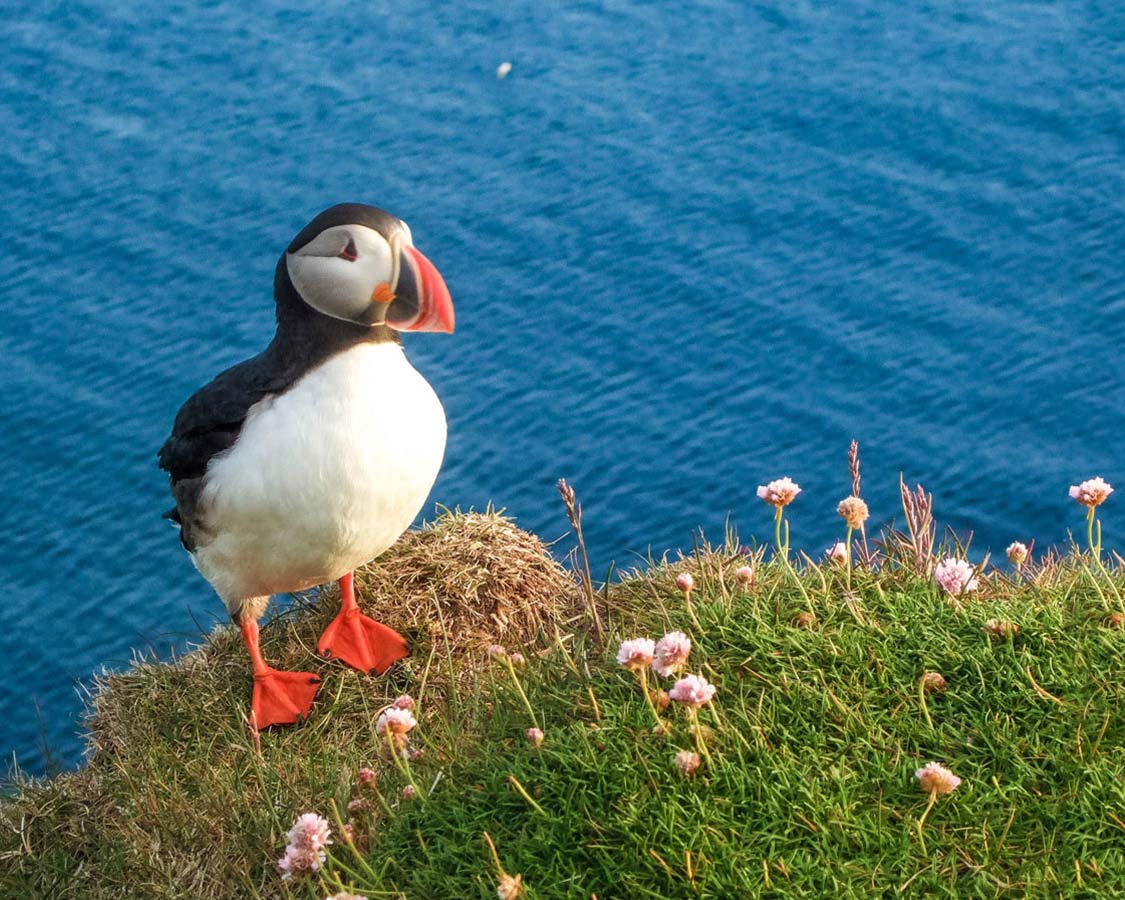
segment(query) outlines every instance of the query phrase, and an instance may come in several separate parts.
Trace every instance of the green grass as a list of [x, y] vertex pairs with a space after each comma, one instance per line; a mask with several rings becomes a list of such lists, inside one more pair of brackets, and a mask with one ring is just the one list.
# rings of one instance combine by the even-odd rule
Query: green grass
[[[522, 874], [525, 898], [674, 898], [931, 896], [996, 897], [1118, 896], [1125, 891], [1125, 632], [1107, 622], [1125, 594], [1125, 577], [1075, 553], [1043, 564], [1032, 581], [989, 572], [977, 597], [953, 603], [907, 565], [886, 560], [879, 572], [856, 571], [848, 593], [841, 566], [803, 566], [800, 589], [790, 568], [740, 556], [733, 545], [638, 570], [608, 592], [608, 639], [599, 645], [571, 619], [576, 591], [560, 580], [535, 602], [540, 625], [501, 638], [530, 660], [518, 678], [547, 737], [538, 750], [524, 737], [531, 718], [505, 667], [487, 661], [487, 635], [457, 631], [459, 610], [445, 610], [444, 628], [413, 631], [413, 660], [383, 681], [313, 662], [308, 651], [331, 611], [302, 610], [267, 627], [267, 654], [288, 664], [327, 666], [323, 696], [306, 726], [262, 736], [260, 753], [238, 718], [249, 692], [248, 667], [231, 632], [223, 632], [178, 666], [148, 665], [109, 681], [93, 726], [96, 752], [85, 770], [21, 789], [1, 812], [0, 897], [323, 897], [342, 887], [371, 898], [495, 898], [498, 875], [483, 835], [489, 833], [506, 872]], [[662, 714], [669, 733], [658, 734], [635, 678], [613, 661], [620, 638], [661, 635], [677, 627], [695, 642], [688, 668], [719, 687], [713, 703], [699, 714], [711, 760], [688, 779], [673, 764], [676, 751], [695, 747], [687, 718], [675, 703]], [[338, 840], [319, 876], [285, 884], [273, 868], [295, 814], [312, 810], [331, 817], [333, 807], [357, 829], [354, 846]], [[405, 690], [420, 703], [413, 744], [426, 752], [409, 765], [424, 797], [403, 800], [404, 779], [373, 730], [379, 708]], [[964, 778], [959, 790], [938, 799], [919, 836], [926, 801], [913, 772], [933, 759]], [[1015, 622], [1019, 634], [999, 640], [984, 629], [990, 618]], [[944, 674], [947, 690], [923, 695], [919, 681], [927, 670]], [[681, 570], [696, 576], [690, 610], [673, 582]], [[759, 570], [753, 587], [738, 587], [732, 572], [748, 560]], [[460, 528], [454, 515], [434, 552], [451, 552]], [[355, 772], [365, 764], [380, 770], [376, 788], [358, 786]], [[488, 565], [503, 575], [505, 554], [498, 538]], [[436, 598], [448, 587], [436, 572], [427, 592]], [[499, 602], [482, 590], [477, 607]], [[795, 624], [811, 606], [816, 621]], [[557, 574], [544, 556], [542, 578]]]

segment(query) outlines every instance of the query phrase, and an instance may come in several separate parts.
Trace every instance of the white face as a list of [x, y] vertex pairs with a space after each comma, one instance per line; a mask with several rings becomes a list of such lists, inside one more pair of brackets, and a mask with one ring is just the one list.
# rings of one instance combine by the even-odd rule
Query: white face
[[394, 234], [389, 242], [375, 230], [361, 225], [344, 225], [328, 228], [294, 253], [286, 253], [286, 264], [291, 281], [303, 300], [322, 314], [368, 326], [382, 323], [398, 282], [401, 248], [412, 244], [409, 230], [404, 224], [402, 232]]

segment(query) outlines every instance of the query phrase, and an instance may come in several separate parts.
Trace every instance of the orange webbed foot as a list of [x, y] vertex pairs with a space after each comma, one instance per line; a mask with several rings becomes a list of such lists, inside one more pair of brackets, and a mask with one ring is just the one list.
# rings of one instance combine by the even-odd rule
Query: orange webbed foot
[[409, 655], [406, 640], [391, 628], [364, 615], [355, 607], [345, 607], [325, 630], [318, 644], [319, 652], [324, 656], [339, 659], [348, 665], [361, 671], [382, 674], [396, 661]]
[[275, 725], [294, 724], [300, 719], [307, 718], [320, 683], [320, 677], [310, 672], [293, 672], [268, 668], [255, 674], [254, 681], [251, 722], [259, 729]]

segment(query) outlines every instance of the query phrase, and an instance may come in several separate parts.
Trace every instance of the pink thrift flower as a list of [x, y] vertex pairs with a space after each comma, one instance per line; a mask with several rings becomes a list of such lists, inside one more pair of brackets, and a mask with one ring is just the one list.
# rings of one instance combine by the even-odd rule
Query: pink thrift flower
[[697, 753], [690, 751], [682, 750], [677, 753], [675, 759], [675, 764], [683, 777], [689, 777], [694, 774], [701, 764], [701, 758]]
[[325, 852], [303, 848], [290, 844], [286, 848], [284, 856], [278, 861], [278, 867], [284, 880], [291, 880], [318, 871], [327, 859]]
[[425, 748], [411, 748], [406, 751], [406, 756], [413, 761], [423, 758], [425, 754]]
[[395, 699], [392, 705], [397, 709], [408, 710], [413, 710], [416, 704], [413, 698], [409, 695], [401, 695]]
[[925, 793], [946, 794], [952, 793], [960, 784], [962, 779], [955, 775], [948, 769], [935, 762], [930, 762], [924, 767], [916, 770], [915, 776], [919, 781], [920, 787]]
[[754, 576], [754, 569], [750, 566], [742, 566], [735, 571], [734, 576], [737, 583], [742, 586], [748, 586], [753, 582]]
[[1006, 552], [1007, 558], [1010, 563], [1018, 567], [1023, 565], [1028, 560], [1029, 552], [1027, 545], [1017, 541], [1012, 543], [1007, 547]]
[[691, 648], [691, 641], [685, 633], [678, 631], [668, 633], [656, 643], [654, 657], [651, 664], [654, 672], [661, 677], [668, 677], [680, 671], [686, 664]]
[[519, 667], [521, 668], [526, 665], [526, 660], [522, 653], [515, 651], [510, 654], [509, 658], [511, 662], [515, 667]]
[[770, 505], [779, 508], [789, 505], [802, 490], [790, 477], [784, 477], [770, 482], [766, 485], [759, 485], [757, 489], [757, 496]]
[[363, 767], [358, 772], [358, 779], [361, 785], [368, 785], [373, 783], [376, 779], [376, 774], [374, 770], [368, 767]]
[[1102, 504], [1114, 490], [1102, 477], [1096, 477], [1082, 482], [1078, 485], [1072, 485], [1069, 490], [1069, 496], [1074, 499], [1080, 504], [1091, 508]]
[[331, 830], [327, 820], [312, 812], [299, 815], [287, 835], [289, 842], [284, 855], [277, 863], [286, 880], [317, 871], [327, 858], [323, 848], [331, 843]]
[[497, 888], [497, 892], [498, 900], [519, 900], [523, 895], [522, 875], [517, 873], [514, 877], [506, 873], [502, 873]]
[[825, 550], [825, 558], [832, 562], [843, 563], [847, 561], [847, 549], [846, 544], [842, 541], [837, 541]]
[[968, 561], [947, 557], [939, 562], [934, 571], [936, 581], [947, 593], [956, 596], [966, 592], [977, 590], [979, 585], [974, 573], [974, 567]]
[[694, 579], [692, 575], [686, 572], [678, 575], [675, 582], [678, 589], [685, 593], [689, 593], [694, 587]]
[[542, 743], [544, 739], [544, 732], [540, 729], [536, 727], [532, 727], [527, 730], [526, 734], [533, 747], [538, 748]]
[[866, 502], [857, 496], [849, 496], [839, 503], [837, 509], [838, 513], [852, 529], [861, 529], [864, 523], [870, 516]]
[[380, 714], [376, 724], [376, 733], [382, 735], [389, 733], [395, 735], [404, 735], [413, 729], [417, 723], [415, 718], [410, 710], [392, 707], [385, 710]]
[[494, 643], [489, 646], [488, 651], [489, 656], [494, 659], [502, 659], [507, 655], [507, 651], [505, 647], [497, 643]]
[[416, 788], [413, 785], [409, 784], [402, 788], [401, 795], [404, 800], [412, 800], [416, 798], [417, 794]]
[[654, 656], [654, 642], [648, 638], [635, 638], [621, 642], [617, 656], [618, 664], [635, 671], [645, 668], [652, 663]]
[[331, 830], [328, 821], [323, 817], [315, 813], [310, 812], [299, 815], [287, 835], [290, 844], [318, 850], [331, 843]]
[[712, 700], [716, 690], [715, 686], [709, 684], [705, 678], [695, 675], [687, 675], [676, 682], [669, 694], [671, 699], [685, 704], [694, 709], [698, 709]]
[[352, 894], [344, 892], [339, 892], [339, 893], [326, 897], [325, 900], [368, 900], [368, 898], [364, 896]]

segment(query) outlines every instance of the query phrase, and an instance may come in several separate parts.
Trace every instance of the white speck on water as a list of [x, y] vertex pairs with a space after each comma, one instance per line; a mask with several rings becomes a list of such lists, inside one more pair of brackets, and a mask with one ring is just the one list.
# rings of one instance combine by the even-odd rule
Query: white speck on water
[[496, 71], [496, 77], [500, 80], [505, 79], [512, 70], [512, 63], [508, 61], [503, 61], [498, 67]]

